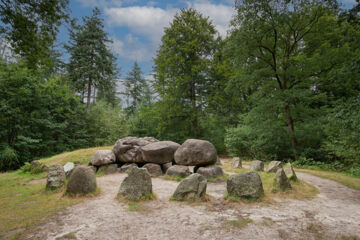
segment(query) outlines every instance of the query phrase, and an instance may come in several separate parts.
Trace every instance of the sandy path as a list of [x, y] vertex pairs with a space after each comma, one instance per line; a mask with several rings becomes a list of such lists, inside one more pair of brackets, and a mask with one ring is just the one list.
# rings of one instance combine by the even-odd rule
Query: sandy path
[[[208, 183], [207, 193], [216, 199], [210, 203], [194, 205], [174, 202], [168, 200], [176, 188], [178, 182], [168, 181], [158, 178], [152, 178], [153, 190], [157, 195], [159, 199], [142, 204], [142, 211], [129, 211], [129, 207], [125, 203], [120, 203], [114, 199], [121, 182], [127, 174], [116, 174], [99, 177], [97, 181], [103, 192], [100, 196], [78, 205], [73, 206], [60, 213], [46, 224], [39, 226], [35, 234], [27, 236], [31, 239], [56, 239], [68, 233], [74, 233], [77, 239], [152, 239], [266, 239], [342, 239], [342, 237], [360, 236], [360, 191], [350, 189], [333, 181], [324, 179], [303, 173], [297, 173], [298, 177], [316, 186], [320, 192], [317, 198], [310, 200], [277, 200], [278, 204], [266, 206], [254, 204], [249, 205], [241, 204], [231, 205], [224, 203], [221, 199], [226, 189], [226, 183]], [[231, 227], [224, 222], [243, 218], [250, 218], [254, 221], [244, 228]]]

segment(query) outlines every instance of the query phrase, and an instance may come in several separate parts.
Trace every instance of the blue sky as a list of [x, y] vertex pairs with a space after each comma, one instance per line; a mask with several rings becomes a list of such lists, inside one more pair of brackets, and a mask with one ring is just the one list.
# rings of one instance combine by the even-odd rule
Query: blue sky
[[[134, 61], [138, 62], [146, 76], [152, 73], [153, 58], [155, 55], [160, 43], [164, 27], [168, 26], [176, 12], [181, 8], [190, 7], [194, 8], [203, 14], [210, 17], [220, 34], [225, 36], [231, 18], [234, 13], [233, 4], [234, 0], [174, 0], [170, 1], [160, 0], [147, 1], [143, 0], [70, 0], [71, 17], [76, 18], [80, 18], [91, 14], [93, 8], [97, 7], [101, 10], [105, 25], [105, 30], [113, 41], [111, 48], [118, 60], [118, 65], [121, 69], [121, 78], [125, 77], [127, 73], [132, 68]], [[64, 43], [68, 38], [68, 34], [64, 26], [59, 35], [59, 40]], [[355, 4], [355, 0], [342, 0], [344, 7], [349, 8]]]

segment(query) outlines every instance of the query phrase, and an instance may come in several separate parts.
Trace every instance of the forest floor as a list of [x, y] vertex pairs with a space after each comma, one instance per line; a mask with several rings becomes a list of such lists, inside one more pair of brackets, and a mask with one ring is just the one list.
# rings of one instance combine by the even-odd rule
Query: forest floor
[[162, 178], [152, 178], [153, 190], [157, 196], [156, 200], [144, 202], [134, 202], [124, 203], [115, 199], [119, 187], [126, 174], [115, 174], [98, 177], [97, 181], [103, 193], [98, 196], [67, 208], [55, 214], [50, 220], [36, 228], [26, 239], [135, 239], [208, 239], [344, 239], [360, 239], [360, 191], [352, 189], [331, 180], [325, 179], [305, 173], [297, 172], [298, 177], [304, 181], [313, 185], [319, 190], [319, 194], [311, 199], [303, 199], [275, 198], [273, 202], [247, 203], [242, 202], [238, 203], [227, 201], [223, 199], [226, 189], [226, 182], [209, 182], [207, 188], [207, 193], [210, 197], [210, 201], [203, 203], [182, 203], [168, 200], [177, 187], [178, 182], [166, 180]]

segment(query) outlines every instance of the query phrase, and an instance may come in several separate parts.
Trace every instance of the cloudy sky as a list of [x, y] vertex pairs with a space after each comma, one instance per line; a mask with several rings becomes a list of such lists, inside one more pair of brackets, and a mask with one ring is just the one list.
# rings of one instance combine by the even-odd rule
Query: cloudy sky
[[[93, 8], [96, 7], [100, 8], [105, 24], [105, 30], [113, 41], [111, 48], [118, 59], [118, 64], [121, 69], [122, 77], [131, 69], [134, 61], [138, 61], [143, 71], [146, 75], [151, 73], [153, 64], [152, 60], [160, 43], [164, 28], [168, 26], [176, 12], [181, 8], [192, 7], [211, 19], [220, 34], [225, 37], [228, 28], [229, 22], [234, 12], [233, 6], [234, 0], [155, 0], [151, 1], [139, 0], [70, 0], [70, 8], [72, 12], [72, 17], [79, 18], [83, 16], [90, 15]], [[348, 8], [355, 4], [355, 0], [342, 0], [344, 7]], [[65, 29], [60, 34], [60, 41], [66, 41], [68, 36]]]

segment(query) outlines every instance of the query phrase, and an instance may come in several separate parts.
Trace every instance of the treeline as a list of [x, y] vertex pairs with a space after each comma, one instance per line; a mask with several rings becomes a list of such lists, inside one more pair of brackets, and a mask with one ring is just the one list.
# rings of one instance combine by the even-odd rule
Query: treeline
[[[266, 160], [294, 161], [300, 165], [316, 165], [360, 175], [360, 5], [348, 10], [341, 9], [338, 2], [331, 0], [278, 0], [274, 1], [256, 0], [235, 1], [236, 13], [231, 22], [228, 35], [224, 38], [220, 37], [211, 20], [193, 9], [184, 9], [178, 12], [165, 31], [154, 61], [154, 80], [145, 80], [137, 62], [124, 79], [125, 92], [117, 93], [116, 87], [120, 75], [115, 63], [116, 59], [108, 48], [109, 39], [103, 29], [103, 22], [98, 9], [94, 9], [92, 16], [83, 18], [82, 24], [68, 20], [66, 0], [52, 1], [46, 8], [38, 6], [39, 11], [46, 9], [46, 14], [33, 15], [22, 12], [30, 8], [14, 6], [24, 4], [7, 0], [0, 4], [1, 20], [6, 27], [0, 30], [11, 45], [16, 56], [16, 62], [2, 62], [0, 76], [0, 170], [13, 169], [32, 159], [82, 147], [108, 144], [125, 135], [152, 136], [162, 140], [172, 140], [180, 143], [189, 138], [207, 139], [214, 143], [219, 153]], [[65, 47], [70, 56], [68, 63], [61, 62], [60, 54], [54, 49], [57, 27], [64, 21], [71, 22], [70, 41]], [[33, 28], [25, 28], [26, 24], [40, 24]], [[28, 35], [27, 31], [38, 31], [36, 35]], [[120, 98], [125, 103], [122, 108]], [[25, 24], [14, 24], [21, 21]]]

